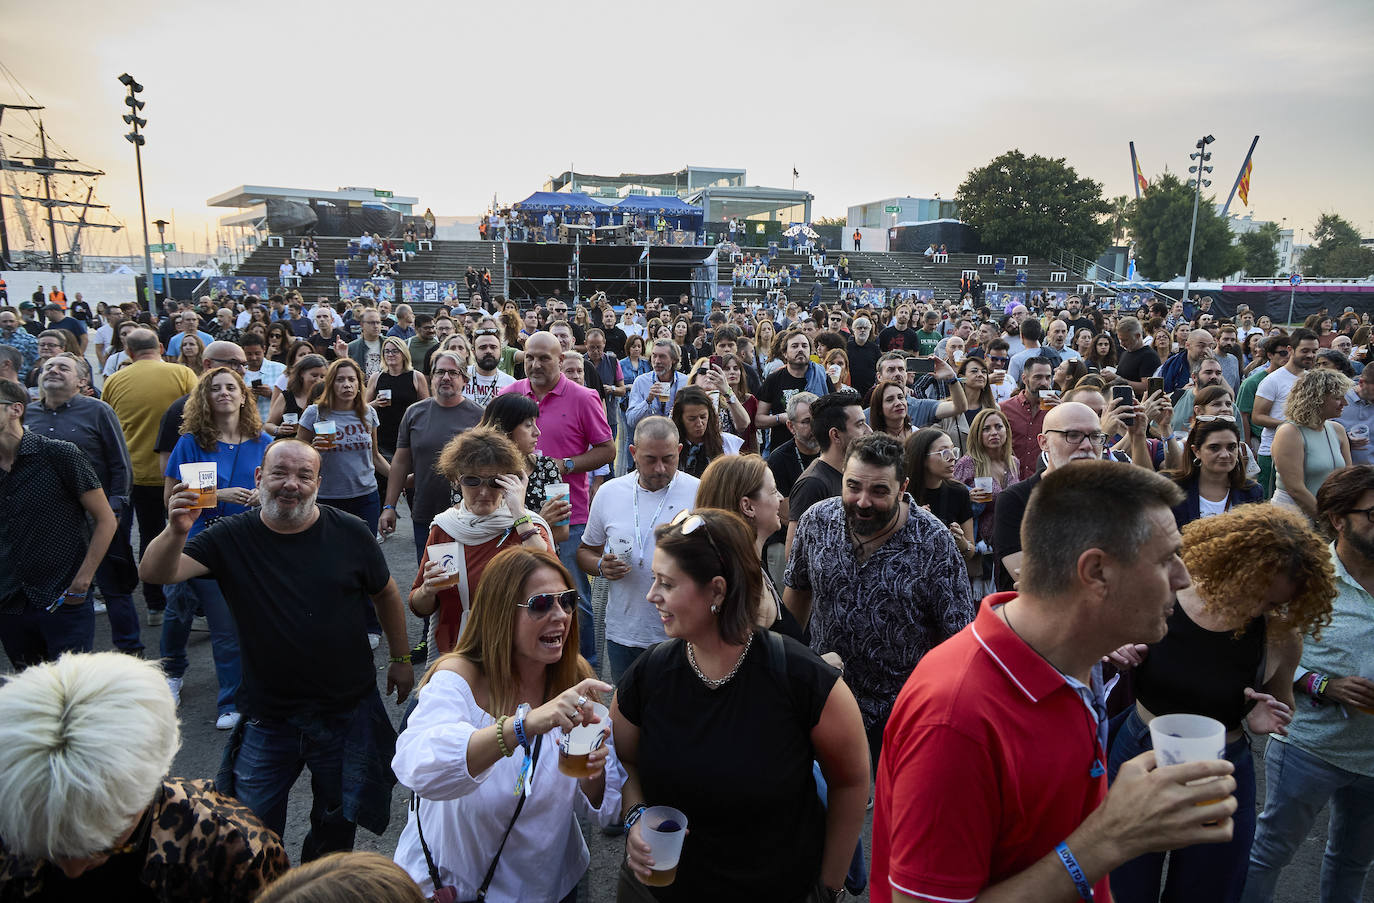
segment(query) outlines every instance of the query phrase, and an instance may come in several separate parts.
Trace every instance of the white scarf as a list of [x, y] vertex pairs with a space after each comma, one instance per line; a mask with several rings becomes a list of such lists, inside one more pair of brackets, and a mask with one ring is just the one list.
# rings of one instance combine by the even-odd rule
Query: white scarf
[[[436, 515], [433, 522], [457, 542], [466, 545], [479, 545], [498, 537], [513, 526], [514, 517], [504, 502], [488, 515], [476, 515], [469, 511], [462, 502]], [[527, 510], [532, 523], [552, 536], [551, 526], [538, 514]]]

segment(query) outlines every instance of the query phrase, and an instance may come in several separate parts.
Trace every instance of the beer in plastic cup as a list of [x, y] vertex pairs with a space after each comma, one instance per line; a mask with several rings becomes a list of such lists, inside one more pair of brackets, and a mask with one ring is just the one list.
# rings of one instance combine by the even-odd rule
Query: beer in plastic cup
[[974, 487], [970, 494], [971, 500], [980, 503], [986, 503], [992, 500], [996, 486], [996, 479], [993, 477], [975, 477], [974, 482]]
[[628, 537], [616, 535], [609, 538], [605, 546], [606, 552], [620, 561], [628, 563], [633, 547], [633, 541]]
[[671, 384], [667, 382], [655, 382], [653, 390], [658, 400], [662, 401], [666, 404], [671, 398]]
[[461, 550], [461, 544], [454, 542], [430, 544], [427, 548], [427, 552], [430, 562], [443, 565], [446, 575], [438, 588], [445, 588], [453, 586], [459, 583], [461, 578], [458, 556]]
[[389, 389], [381, 389], [377, 390], [377, 399], [381, 401], [390, 402], [392, 397], [392, 390], [388, 388]]
[[299, 415], [294, 413], [284, 413], [282, 416], [282, 425], [295, 426], [299, 423]]
[[198, 492], [196, 503], [190, 507], [203, 509], [216, 507], [217, 469], [215, 462], [194, 462], [179, 465], [181, 480], [186, 484], [187, 488]]
[[[568, 483], [563, 482], [548, 485], [546, 488], [546, 498], [549, 500], [560, 499], [570, 499], [570, 487]], [[569, 516], [551, 525], [552, 526], [567, 526], [570, 522], [570, 513]]]
[[594, 723], [576, 726], [569, 732], [564, 732], [558, 746], [559, 752], [558, 766], [561, 773], [574, 778], [588, 778], [592, 776], [587, 764], [589, 754], [603, 745], [606, 740], [609, 721], [609, 709], [600, 703], [588, 703], [600, 720]]
[[668, 886], [674, 882], [687, 826], [687, 818], [683, 813], [670, 807], [656, 806], [644, 810], [639, 822], [644, 840], [649, 845], [654, 863], [650, 878], [642, 882], [649, 886]]
[[337, 434], [337, 427], [334, 421], [325, 420], [321, 420], [316, 422], [314, 429], [315, 436], [323, 440], [322, 447], [323, 450], [332, 450], [335, 446]]
[[[1226, 732], [1223, 723], [1205, 716], [1178, 713], [1155, 717], [1149, 724], [1153, 748], [1156, 753], [1157, 765], [1164, 766], [1225, 758]], [[1205, 805], [1220, 801], [1223, 797], [1196, 804]], [[1191, 783], [1204, 783], [1217, 778], [1205, 778]]]
[[1051, 410], [1059, 399], [1060, 394], [1057, 390], [1049, 389], [1044, 390], [1040, 390], [1038, 394], [1039, 398], [1039, 408], [1042, 412]]

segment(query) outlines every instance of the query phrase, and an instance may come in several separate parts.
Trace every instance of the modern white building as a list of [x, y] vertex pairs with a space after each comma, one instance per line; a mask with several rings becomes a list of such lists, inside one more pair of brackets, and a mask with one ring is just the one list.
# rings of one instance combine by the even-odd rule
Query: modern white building
[[[1290, 228], [1280, 228], [1279, 239], [1275, 246], [1279, 262], [1278, 274], [1292, 273], [1302, 249], [1295, 246], [1294, 239], [1294, 230]], [[1247, 213], [1243, 216], [1228, 214], [1228, 225], [1234, 237], [1254, 232], [1273, 224], [1268, 221], [1254, 220], [1252, 214]]]
[[942, 219], [958, 219], [956, 201], [938, 198], [916, 198], [907, 196], [888, 198], [848, 207], [846, 229], [888, 229], [899, 224], [927, 222]]

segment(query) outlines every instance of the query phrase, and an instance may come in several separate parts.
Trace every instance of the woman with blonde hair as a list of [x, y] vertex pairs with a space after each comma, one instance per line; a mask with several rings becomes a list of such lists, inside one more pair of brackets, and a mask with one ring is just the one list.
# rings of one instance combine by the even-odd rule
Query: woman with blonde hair
[[1329, 626], [1337, 585], [1330, 552], [1325, 541], [1298, 512], [1272, 505], [1255, 504], [1189, 523], [1183, 530], [1182, 557], [1193, 584], [1178, 592], [1163, 639], [1154, 644], [1124, 646], [1109, 656], [1121, 669], [1132, 667], [1136, 704], [1115, 718], [1107, 773], [1113, 782], [1122, 763], [1152, 748], [1149, 724], [1157, 716], [1178, 713], [1200, 714], [1220, 721], [1226, 730], [1224, 755], [1234, 766], [1236, 808], [1231, 841], [1142, 855], [1111, 872], [1112, 895], [1124, 903], [1159, 900], [1165, 861], [1168, 856], [1168, 900], [1236, 901], [1241, 897], [1256, 823], [1256, 782], [1249, 734], [1285, 734], [1293, 716], [1295, 671], [1302, 653], [1302, 636]]
[[[228, 367], [219, 367], [202, 376], [187, 400], [178, 441], [171, 452], [165, 472], [164, 503], [169, 500], [177, 484], [183, 482], [182, 467], [194, 470], [198, 464], [215, 464], [214, 504], [195, 520], [188, 535], [193, 538], [218, 519], [243, 513], [257, 503], [256, 472], [273, 438], [263, 431], [256, 404], [239, 374]], [[190, 591], [169, 592], [161, 633], [160, 654], [173, 696], [178, 700], [188, 662], [186, 650], [198, 599], [209, 627], [219, 691], [216, 726], [224, 731], [234, 728], [240, 719], [234, 701], [242, 677], [236, 623], [217, 581], [209, 577], [190, 579]]]
[[[383, 368], [368, 381], [366, 395], [369, 404], [375, 409], [378, 420], [377, 439], [383, 455], [389, 462], [394, 455], [400, 423], [407, 409], [416, 402], [429, 397], [428, 383], [424, 374], [413, 368], [407, 341], [395, 336], [388, 336], [382, 340], [382, 354]], [[387, 397], [379, 397], [379, 392], [388, 391]]]
[[980, 410], [970, 426], [965, 454], [955, 463], [953, 478], [970, 488], [973, 505], [975, 547], [982, 559], [970, 565], [975, 598], [995, 591], [994, 570], [998, 557], [993, 546], [995, 508], [998, 494], [1018, 480], [1019, 463], [1013, 452], [1010, 426], [1002, 411], [994, 406]]
[[[472, 589], [478, 585], [487, 563], [503, 549], [517, 547], [554, 552], [553, 531], [542, 515], [526, 510], [527, 477], [524, 460], [514, 442], [497, 428], [480, 425], [458, 434], [444, 446], [435, 467], [460, 492], [460, 502], [435, 516], [410, 594], [410, 606], [417, 615], [428, 618], [438, 610], [438, 617], [429, 619], [434, 636], [429, 647], [443, 653], [452, 650], [460, 637], [462, 621], [470, 610]], [[442, 545], [442, 551], [431, 554], [430, 547]]]
[[254, 899], [254, 903], [342, 903], [356, 900], [371, 903], [426, 903], [416, 882], [397, 864], [379, 853], [355, 851], [333, 853], [291, 869]]
[[1311, 518], [1316, 518], [1316, 494], [1325, 478], [1334, 470], [1351, 465], [1351, 452], [1344, 426], [1335, 419], [1340, 416], [1346, 403], [1345, 397], [1352, 385], [1351, 380], [1336, 370], [1313, 368], [1300, 376], [1289, 393], [1284, 411], [1286, 421], [1276, 429], [1271, 452], [1275, 471], [1276, 487], [1273, 503], [1298, 509]]
[[[392, 766], [398, 780], [416, 794], [394, 857], [430, 898], [449, 887], [454, 900], [556, 902], [572, 897], [590, 859], [576, 816], [603, 826], [617, 821], [624, 778], [616, 756], [611, 724], [599, 720], [591, 704], [614, 689], [597, 679], [578, 651], [577, 593], [571, 576], [551, 552], [511, 548], [492, 557], [476, 590], [470, 616], [455, 651], [439, 657], [419, 683], [418, 703], [397, 741]], [[605, 742], [587, 754], [581, 777], [569, 777], [560, 767], [559, 733], [592, 722], [604, 724]]]
[[191, 334], [184, 337], [177, 354], [173, 362], [187, 367], [197, 374], [201, 373], [203, 368], [203, 362], [204, 346], [197, 335]]

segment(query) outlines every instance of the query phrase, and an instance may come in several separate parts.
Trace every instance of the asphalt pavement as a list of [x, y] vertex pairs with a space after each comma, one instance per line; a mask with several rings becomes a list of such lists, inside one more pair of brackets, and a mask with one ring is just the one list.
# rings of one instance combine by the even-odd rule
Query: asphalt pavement
[[[227, 734], [216, 729], [215, 695], [217, 690], [209, 637], [207, 632], [192, 632], [188, 653], [190, 665], [184, 679], [180, 710], [183, 740], [171, 773], [184, 777], [213, 778], [218, 770]], [[1278, 903], [1310, 903], [1318, 898], [1321, 859], [1326, 837], [1327, 813], [1324, 809], [1311, 833], [1280, 880]], [[582, 826], [591, 854], [591, 866], [582, 886], [580, 898], [585, 903], [608, 903], [615, 899], [615, 887], [624, 845], [623, 838], [605, 838], [599, 829]], [[396, 533], [382, 546], [393, 575], [405, 596], [417, 570], [408, 515], [403, 509]], [[307, 829], [311, 794], [308, 773], [301, 774], [290, 795], [285, 842], [293, 861], [298, 861], [301, 843]], [[398, 785], [393, 795], [391, 819], [385, 834], [379, 837], [360, 828], [355, 849], [376, 851], [391, 856], [406, 820], [408, 793]], [[96, 615], [96, 650], [112, 649], [108, 620], [104, 615]], [[157, 654], [161, 628], [144, 626], [143, 638], [149, 658]], [[1259, 785], [1258, 797], [1261, 807], [1264, 797], [1263, 739], [1254, 743]], [[384, 690], [387, 653], [385, 642], [375, 654], [379, 688]], [[412, 645], [420, 640], [421, 621], [408, 615], [408, 627]], [[405, 707], [392, 699], [386, 704], [397, 724]], [[142, 623], [146, 623], [141, 593], [134, 594]], [[870, 849], [871, 812], [864, 833], [866, 851]], [[1366, 889], [1366, 900], [1374, 900], [1374, 890]]]

